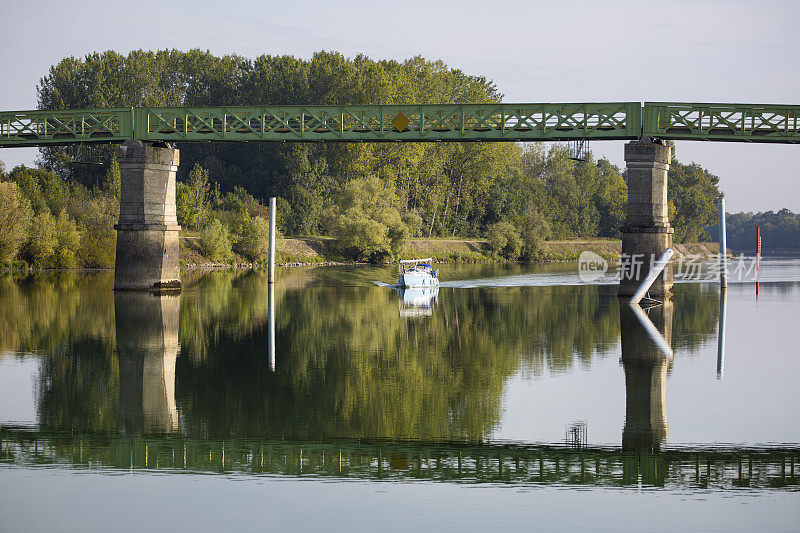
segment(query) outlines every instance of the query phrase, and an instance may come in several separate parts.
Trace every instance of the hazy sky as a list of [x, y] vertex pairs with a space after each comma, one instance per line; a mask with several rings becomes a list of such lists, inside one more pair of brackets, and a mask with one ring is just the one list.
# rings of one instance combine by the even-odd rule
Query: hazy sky
[[[264, 53], [310, 57], [315, 50], [337, 50], [350, 57], [362, 52], [373, 58], [402, 59], [419, 54], [494, 80], [509, 102], [660, 101], [768, 103], [800, 104], [800, 70], [799, 1], [603, 1], [443, 2], [322, 1], [311, 2], [140, 0], [136, 2], [98, 1], [0, 0], [3, 52], [0, 56], [0, 110], [36, 108], [35, 84], [60, 58], [113, 49], [124, 54], [133, 49], [199, 48], [251, 57]], [[773, 146], [732, 143], [678, 142], [678, 159], [698, 162], [720, 176], [729, 211], [789, 208], [800, 212], [800, 173], [794, 161], [800, 156], [800, 146]], [[0, 149], [0, 158], [8, 167], [36, 160], [36, 149]], [[622, 142], [593, 142], [592, 151], [623, 165]]]

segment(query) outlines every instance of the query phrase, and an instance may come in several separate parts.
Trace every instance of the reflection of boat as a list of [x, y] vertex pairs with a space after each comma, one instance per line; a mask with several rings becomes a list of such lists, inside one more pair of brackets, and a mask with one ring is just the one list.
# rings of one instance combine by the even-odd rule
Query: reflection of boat
[[400, 317], [431, 316], [433, 313], [433, 307], [436, 303], [439, 290], [438, 286], [431, 287], [407, 288], [398, 288], [399, 298], [399, 313]]
[[431, 287], [439, 285], [438, 272], [433, 270], [432, 265], [432, 258], [424, 259], [402, 260], [399, 263], [399, 270], [398, 287]]

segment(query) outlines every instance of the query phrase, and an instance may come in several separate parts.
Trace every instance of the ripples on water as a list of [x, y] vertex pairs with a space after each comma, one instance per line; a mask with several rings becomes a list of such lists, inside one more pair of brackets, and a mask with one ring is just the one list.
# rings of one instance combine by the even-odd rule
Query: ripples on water
[[[495, 265], [441, 266], [443, 285], [436, 294], [404, 295], [388, 288], [395, 276], [393, 268], [285, 268], [271, 294], [263, 275], [253, 272], [184, 273], [184, 291], [177, 297], [112, 292], [109, 273], [0, 279], [0, 466], [0, 485], [5, 493], [41, 486], [35, 472], [42, 467], [59, 475], [52, 482], [67, 488], [75, 471], [172, 473], [186, 491], [194, 473], [221, 473], [277, 479], [361, 480], [354, 497], [370, 500], [374, 482], [445, 482], [453, 485], [585, 488], [601, 502], [605, 490], [648, 487], [676, 497], [692, 492], [769, 498], [778, 493], [779, 525], [797, 520], [799, 514], [780, 503], [797, 493], [800, 426], [792, 394], [799, 365], [792, 333], [800, 308], [800, 268], [797, 261], [764, 260], [758, 300], [752, 282], [732, 285], [727, 294], [727, 342], [723, 360], [717, 358], [720, 294], [715, 284], [680, 284], [672, 301], [649, 311], [647, 318], [675, 351], [666, 359], [628, 308], [617, 299], [611, 279], [582, 285], [574, 265], [500, 266]], [[396, 495], [399, 505], [411, 505], [422, 489]], [[452, 508], [468, 504], [464, 496], [440, 495]], [[519, 505], [511, 498], [495, 501], [497, 508]], [[572, 508], [569, 501], [552, 501], [556, 509]]]

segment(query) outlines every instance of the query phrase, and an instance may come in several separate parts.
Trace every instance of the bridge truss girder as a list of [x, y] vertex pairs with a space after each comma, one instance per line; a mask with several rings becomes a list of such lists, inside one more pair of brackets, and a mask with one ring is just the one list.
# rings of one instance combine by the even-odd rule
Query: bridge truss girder
[[65, 144], [121, 142], [128, 139], [156, 142], [365, 142], [517, 141], [630, 140], [645, 136], [667, 139], [788, 143], [800, 142], [800, 106], [728, 104], [656, 103], [618, 102], [610, 103], [469, 104], [348, 106], [296, 106], [137, 108], [0, 112], [0, 147], [61, 145]]

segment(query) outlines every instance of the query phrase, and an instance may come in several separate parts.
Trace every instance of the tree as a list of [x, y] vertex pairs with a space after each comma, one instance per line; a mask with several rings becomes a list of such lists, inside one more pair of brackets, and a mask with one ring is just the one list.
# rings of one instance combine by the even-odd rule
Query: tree
[[80, 245], [80, 237], [75, 222], [69, 218], [66, 212], [62, 211], [57, 218], [55, 222], [55, 230], [56, 244], [52, 261], [52, 266], [56, 268], [74, 268], [76, 265], [76, 259], [75, 255]]
[[388, 257], [394, 257], [402, 252], [408, 233], [408, 229], [402, 219], [396, 206], [397, 200], [393, 192], [375, 177], [364, 179], [354, 180], [348, 184], [341, 196], [337, 207], [332, 215], [332, 229], [342, 252], [357, 260], [381, 261]]
[[269, 251], [269, 226], [267, 221], [261, 217], [248, 218], [245, 223], [241, 233], [234, 247], [236, 251], [251, 261], [256, 262], [263, 262]]
[[543, 244], [549, 235], [550, 231], [549, 223], [539, 212], [535, 205], [531, 202], [525, 210], [520, 231], [520, 236], [522, 241], [521, 254], [524, 259], [531, 261], [538, 259], [543, 254]]
[[48, 210], [44, 210], [34, 216], [30, 228], [27, 242], [24, 249], [24, 255], [30, 264], [37, 267], [47, 267], [51, 266], [51, 260], [58, 242], [56, 232], [56, 223], [54, 218]]
[[193, 209], [197, 211], [194, 221], [190, 226], [196, 226], [197, 223], [202, 220], [210, 189], [209, 178], [209, 171], [203, 168], [199, 163], [195, 164], [188, 176], [188, 186], [193, 198]]
[[507, 259], [514, 260], [518, 259], [522, 248], [523, 242], [513, 225], [505, 221], [494, 224], [490, 227], [487, 238], [490, 250], [495, 253]]
[[[404, 61], [375, 61], [361, 54], [351, 59], [335, 52], [317, 52], [309, 59], [281, 56], [260, 55], [252, 60], [233, 55], [217, 57], [206, 51], [134, 51], [124, 55], [111, 51], [94, 53], [78, 58], [66, 58], [52, 66], [37, 86], [39, 109], [91, 108], [96, 107], [312, 104], [382, 104], [396, 102], [444, 103], [451, 102], [499, 102], [502, 96], [493, 83], [484, 77], [466, 74], [439, 61], [430, 61], [418, 56]], [[350, 180], [376, 175], [389, 187], [401, 191], [401, 209], [415, 209], [422, 215], [427, 228], [433, 225], [439, 234], [480, 231], [480, 202], [474, 202], [473, 174], [480, 183], [494, 170], [476, 173], [484, 154], [497, 151], [496, 147], [477, 145], [466, 146], [382, 145], [359, 144], [309, 145], [179, 143], [182, 162], [178, 178], [191, 186], [193, 180], [187, 176], [199, 165], [210, 172], [225, 194], [240, 185], [261, 200], [273, 195], [289, 201], [292, 218], [285, 226], [293, 234], [316, 234], [319, 229], [319, 214]], [[79, 149], [47, 147], [41, 149], [43, 163], [67, 180], [86, 170], [87, 165], [72, 165], [76, 161], [108, 164], [116, 152], [114, 145], [87, 145]], [[439, 202], [426, 202], [427, 182], [441, 182]], [[441, 173], [446, 154], [451, 154], [445, 174]], [[452, 192], [444, 186], [445, 175], [451, 181]], [[514, 149], [514, 145], [504, 144], [502, 149]]]
[[116, 232], [113, 228], [119, 217], [119, 203], [105, 196], [99, 196], [94, 198], [87, 199], [82, 202], [82, 212], [80, 217], [77, 221], [81, 228], [80, 241], [78, 252], [79, 261], [82, 266], [89, 268], [112, 268], [115, 264], [116, 242]]
[[121, 174], [116, 156], [111, 159], [111, 160], [104, 178], [103, 185], [103, 191], [110, 196], [119, 200], [121, 195]]
[[182, 182], [176, 183], [176, 216], [179, 224], [183, 227], [196, 227], [198, 223], [201, 210], [200, 205], [191, 188]]
[[200, 240], [200, 246], [202, 255], [208, 260], [218, 262], [228, 262], [233, 258], [229, 231], [218, 219], [214, 219], [201, 231]]
[[718, 217], [717, 199], [720, 193], [718, 188], [719, 178], [697, 164], [693, 163], [687, 165], [674, 161], [670, 167], [668, 178], [669, 215], [671, 224], [675, 229], [674, 238], [676, 242], [696, 242], [709, 239], [709, 235], [704, 231], [704, 227], [715, 223]]
[[402, 214], [402, 220], [408, 229], [409, 236], [413, 237], [417, 237], [422, 235], [423, 227], [423, 220], [421, 216], [414, 211], [409, 211]]
[[44, 210], [48, 210], [52, 214], [61, 212], [66, 206], [70, 197], [70, 189], [67, 183], [55, 173], [45, 168], [30, 168], [23, 165], [19, 165], [13, 169], [9, 176], [9, 180], [15, 182], [29, 200], [35, 212], [39, 213]]
[[29, 201], [25, 198], [17, 184], [8, 182], [0, 181], [0, 222], [0, 260], [0, 264], [8, 264], [14, 259], [22, 246], [28, 240], [28, 232], [33, 214]]
[[[782, 209], [776, 213], [772, 211], [753, 213], [729, 213], [726, 217], [727, 244], [732, 250], [739, 251], [754, 252], [756, 248], [757, 234], [757, 228], [761, 227], [762, 247], [765, 253], [776, 251], [800, 250], [800, 214], [796, 214], [786, 209]], [[710, 234], [714, 240], [718, 242], [718, 224], [706, 228], [706, 232]]]
[[598, 236], [616, 238], [620, 237], [620, 229], [624, 222], [626, 216], [627, 202], [627, 184], [617, 167], [613, 165], [606, 159], [600, 159], [596, 166], [598, 174], [598, 186], [593, 199], [599, 215], [598, 230]]

